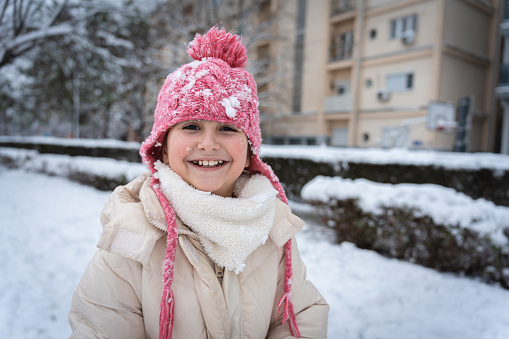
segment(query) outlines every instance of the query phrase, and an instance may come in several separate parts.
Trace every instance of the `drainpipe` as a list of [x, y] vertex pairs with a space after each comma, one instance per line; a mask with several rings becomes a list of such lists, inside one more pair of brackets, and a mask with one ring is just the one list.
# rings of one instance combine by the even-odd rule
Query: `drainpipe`
[[358, 118], [360, 94], [361, 82], [360, 72], [362, 60], [362, 45], [364, 42], [364, 29], [365, 7], [365, 0], [358, 0], [359, 10], [359, 16], [358, 18], [359, 22], [358, 41], [358, 45], [356, 58], [354, 65], [355, 83], [355, 87], [353, 95], [352, 110], [352, 115], [351, 128], [352, 134], [351, 139], [352, 143], [350, 144], [354, 147], [357, 147], [357, 134]]
[[489, 111], [488, 134], [487, 152], [495, 152], [495, 126], [497, 114], [497, 103], [498, 99], [495, 93], [500, 73], [499, 61], [500, 51], [500, 42], [501, 30], [500, 26], [503, 20], [505, 0], [499, 0], [496, 18], [495, 29], [495, 36], [493, 48], [492, 61], [491, 87], [492, 95], [489, 102], [488, 113]]

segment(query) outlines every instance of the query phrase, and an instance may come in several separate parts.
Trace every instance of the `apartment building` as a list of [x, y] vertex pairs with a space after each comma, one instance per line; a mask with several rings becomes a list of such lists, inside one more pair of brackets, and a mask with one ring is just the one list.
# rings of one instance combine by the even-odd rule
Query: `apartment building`
[[404, 147], [446, 150], [475, 151], [493, 151], [500, 128], [497, 117], [501, 111], [495, 90], [498, 85], [500, 49], [500, 23], [503, 18], [504, 0], [295, 0], [291, 1], [278, 1], [274, 8], [286, 8], [293, 13], [293, 23], [287, 25], [285, 30], [293, 50], [291, 83], [293, 88], [287, 92], [285, 110], [263, 112], [263, 133], [266, 142], [280, 144], [316, 144], [325, 143], [336, 146], [363, 147]]

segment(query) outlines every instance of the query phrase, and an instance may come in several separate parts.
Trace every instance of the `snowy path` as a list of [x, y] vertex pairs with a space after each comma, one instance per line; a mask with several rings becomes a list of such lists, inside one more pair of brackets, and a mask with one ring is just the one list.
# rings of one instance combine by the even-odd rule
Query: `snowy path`
[[[298, 237], [300, 251], [308, 267], [308, 277], [315, 283], [331, 305], [329, 324], [329, 338], [356, 339], [422, 338], [509, 339], [509, 291], [470, 280], [439, 273], [414, 265], [384, 258], [372, 252], [358, 249], [350, 244], [334, 245], [308, 227]], [[94, 246], [100, 234], [99, 213], [109, 194], [70, 182], [64, 179], [17, 171], [6, 170], [0, 166], [0, 222], [2, 233], [0, 239], [0, 338], [63, 338], [68, 336], [67, 314], [72, 294], [84, 269], [95, 250]]]

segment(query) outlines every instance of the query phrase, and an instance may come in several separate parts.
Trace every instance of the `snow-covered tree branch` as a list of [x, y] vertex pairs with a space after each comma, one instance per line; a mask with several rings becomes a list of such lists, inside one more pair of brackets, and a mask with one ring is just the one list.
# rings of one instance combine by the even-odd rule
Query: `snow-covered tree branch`
[[[24, 55], [53, 38], [73, 35], [77, 38], [84, 36], [83, 28], [91, 18], [99, 13], [106, 13], [114, 11], [125, 11], [122, 7], [118, 7], [112, 3], [102, 1], [88, 0], [83, 1], [73, 0], [55, 0], [51, 1], [45, 0], [0, 0], [0, 68], [11, 63], [17, 58]], [[104, 54], [104, 50], [98, 49], [98, 53]]]
[[167, 74], [191, 60], [183, 45], [192, 40], [196, 33], [205, 33], [212, 25], [221, 24], [228, 30], [243, 36], [250, 58], [247, 68], [254, 76], [258, 86], [261, 115], [278, 110], [281, 102], [279, 91], [289, 83], [285, 77], [284, 65], [289, 58], [270, 54], [268, 44], [279, 39], [271, 24], [278, 21], [277, 14], [267, 9], [267, 1], [255, 0], [72, 0], [0, 0], [0, 134], [44, 134], [56, 136], [77, 136], [93, 138], [114, 138], [140, 140], [147, 135], [160, 86]]

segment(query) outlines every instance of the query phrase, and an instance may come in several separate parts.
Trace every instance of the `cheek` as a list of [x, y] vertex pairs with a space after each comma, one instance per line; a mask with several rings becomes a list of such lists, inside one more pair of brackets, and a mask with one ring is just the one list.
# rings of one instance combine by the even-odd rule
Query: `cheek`
[[239, 163], [245, 163], [249, 156], [248, 145], [247, 139], [245, 137], [241, 137], [236, 145], [235, 150], [236, 159], [237, 159]]
[[192, 149], [191, 145], [185, 139], [179, 138], [172, 138], [170, 137], [167, 141], [167, 154], [168, 162], [171, 166], [172, 162], [174, 165], [178, 162], [183, 161], [185, 157], [189, 154]]

